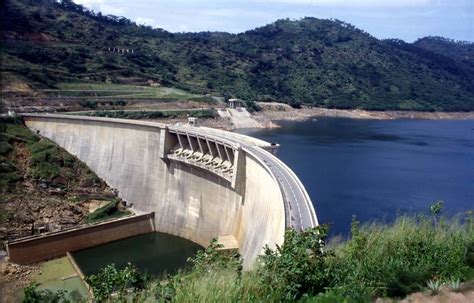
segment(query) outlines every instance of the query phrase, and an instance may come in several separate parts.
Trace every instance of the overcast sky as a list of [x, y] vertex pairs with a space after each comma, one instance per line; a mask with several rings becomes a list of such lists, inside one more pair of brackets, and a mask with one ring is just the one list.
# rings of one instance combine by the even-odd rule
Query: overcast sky
[[297, 19], [307, 16], [326, 19], [335, 18], [348, 22], [368, 32], [378, 38], [399, 38], [411, 43], [418, 38], [430, 35], [442, 36], [458, 40], [474, 41], [474, 0], [209, 0], [205, 1], [191, 0], [75, 0], [75, 2], [103, 13], [127, 17], [135, 22], [161, 28], [172, 32], [193, 31], [222, 31], [237, 33], [268, 24], [283, 18]]

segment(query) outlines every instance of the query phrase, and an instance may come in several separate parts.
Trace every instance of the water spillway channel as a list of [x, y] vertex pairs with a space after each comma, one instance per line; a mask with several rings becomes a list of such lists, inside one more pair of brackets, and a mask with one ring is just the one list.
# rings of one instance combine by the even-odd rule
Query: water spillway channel
[[173, 274], [180, 270], [189, 266], [187, 259], [203, 248], [193, 242], [179, 237], [157, 232], [153, 232], [116, 241], [79, 251], [73, 253], [74, 259], [86, 276], [97, 273], [102, 268], [110, 264], [114, 264], [119, 268], [124, 268], [129, 263], [137, 267], [140, 272], [149, 274], [158, 277], [162, 277], [168, 274]]

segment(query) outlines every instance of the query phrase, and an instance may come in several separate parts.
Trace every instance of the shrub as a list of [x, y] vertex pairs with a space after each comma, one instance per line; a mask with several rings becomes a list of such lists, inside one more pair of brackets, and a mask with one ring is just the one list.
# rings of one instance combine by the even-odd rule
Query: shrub
[[30, 164], [30, 174], [33, 178], [38, 179], [52, 180], [60, 175], [61, 167], [63, 163], [63, 159], [60, 155], [60, 151], [58, 147], [46, 140], [41, 140], [41, 141], [30, 144], [28, 146], [31, 153]]
[[86, 277], [86, 281], [91, 287], [95, 298], [98, 302], [102, 302], [108, 300], [112, 294], [117, 293], [121, 299], [123, 298], [127, 289], [130, 289], [137, 292], [143, 289], [146, 284], [146, 279], [136, 268], [129, 263], [126, 267], [120, 270], [116, 268], [114, 264], [109, 265], [102, 269], [97, 274]]
[[92, 109], [96, 109], [98, 107], [98, 103], [95, 101], [88, 100], [86, 101], [81, 101], [80, 104], [82, 107]]
[[[236, 251], [222, 252], [215, 238], [208, 247], [189, 260], [193, 266], [191, 270], [169, 277], [164, 281], [155, 281], [142, 291], [144, 277], [138, 277], [136, 271], [128, 270], [131, 281], [123, 277], [121, 272], [113, 267], [108, 267], [87, 281], [95, 285], [94, 293], [98, 292], [97, 301], [108, 299], [112, 292], [124, 293], [125, 288], [137, 289], [133, 296], [147, 299], [151, 297], [160, 302], [276, 302], [300, 300], [304, 302], [369, 302], [378, 296], [402, 297], [408, 293], [428, 287], [435, 291], [441, 287], [441, 281], [456, 281], [449, 284], [454, 288], [467, 278], [472, 278], [473, 267], [470, 262], [474, 251], [474, 222], [470, 211], [466, 219], [457, 218], [450, 220], [440, 217], [436, 224], [429, 216], [401, 217], [391, 224], [376, 223], [360, 226], [359, 221], [353, 220], [350, 239], [342, 243], [326, 245], [327, 226], [323, 226], [298, 232], [294, 230], [286, 230], [284, 244], [273, 249], [267, 247], [253, 271], [243, 272], [241, 258]], [[139, 281], [137, 288], [133, 281]]]
[[315, 228], [310, 229], [300, 232], [292, 229], [288, 229], [285, 234], [285, 240], [283, 246], [277, 246], [275, 250], [265, 247], [264, 255], [261, 258], [262, 266], [259, 272], [261, 278], [260, 283], [262, 287], [275, 288], [276, 291], [281, 293], [281, 300], [293, 300], [299, 298], [302, 294], [322, 292], [329, 284], [326, 265], [326, 259], [332, 254], [323, 250], [327, 233], [327, 226], [320, 226]]
[[45, 302], [52, 303], [67, 302], [65, 295], [65, 291], [61, 290], [54, 292], [50, 290], [38, 290], [39, 283], [32, 283], [24, 289], [24, 294], [23, 303], [41, 303]]
[[236, 250], [222, 251], [223, 245], [218, 243], [217, 239], [214, 238], [206, 249], [198, 251], [194, 257], [188, 259], [188, 262], [193, 265], [193, 270], [200, 272], [208, 272], [212, 270], [221, 269], [230, 269], [235, 271], [240, 274], [242, 270], [242, 261], [239, 254]]
[[122, 202], [118, 199], [114, 199], [114, 200], [103, 206], [99, 208], [92, 213], [87, 216], [86, 222], [89, 223], [96, 222], [108, 219], [117, 218], [131, 213], [127, 210], [121, 210], [118, 205]]
[[289, 102], [289, 104], [292, 108], [299, 109], [302, 107], [302, 103], [299, 101], [295, 101], [293, 100]]
[[13, 147], [6, 141], [4, 141], [0, 139], [0, 156], [5, 156], [13, 150]]
[[246, 108], [250, 113], [257, 112], [261, 111], [262, 108], [255, 102], [250, 100], [246, 100], [248, 101], [245, 101], [245, 106]]

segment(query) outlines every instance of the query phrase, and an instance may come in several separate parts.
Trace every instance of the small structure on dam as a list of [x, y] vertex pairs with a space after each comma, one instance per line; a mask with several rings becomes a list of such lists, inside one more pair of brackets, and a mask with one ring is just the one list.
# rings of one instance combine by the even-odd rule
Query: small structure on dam
[[219, 238], [230, 248], [238, 248], [244, 260], [244, 267], [249, 269], [265, 245], [283, 244], [285, 228], [302, 229], [317, 226], [318, 222], [312, 203], [304, 187], [290, 168], [272, 154], [279, 146], [247, 136], [214, 129], [186, 125], [172, 126], [152, 122], [77, 116], [23, 114], [24, 123], [32, 130], [50, 139], [84, 162], [99, 176], [119, 192], [119, 196], [128, 202], [137, 213], [147, 212], [154, 213], [153, 222], [155, 230], [187, 239], [206, 247], [213, 238]]

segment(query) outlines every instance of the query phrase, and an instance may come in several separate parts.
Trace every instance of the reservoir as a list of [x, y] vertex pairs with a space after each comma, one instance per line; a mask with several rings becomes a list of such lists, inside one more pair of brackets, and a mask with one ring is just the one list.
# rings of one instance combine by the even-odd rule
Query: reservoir
[[155, 276], [164, 276], [167, 274], [173, 274], [189, 265], [186, 260], [194, 255], [202, 247], [188, 240], [179, 237], [157, 232], [153, 232], [105, 244], [73, 253], [73, 257], [83, 272], [86, 276], [97, 273], [102, 268], [109, 264], [115, 264], [117, 268], [124, 268], [129, 262], [138, 268], [140, 272], [149, 274]]
[[439, 120], [371, 120], [336, 118], [318, 118], [302, 122], [279, 122], [282, 128], [241, 130], [239, 132], [281, 144], [277, 156], [293, 169], [305, 186], [314, 204], [320, 223], [331, 223], [331, 234], [347, 234], [350, 229], [351, 218], [354, 214], [358, 220], [366, 222], [375, 220], [385, 222], [393, 220], [399, 214], [429, 213], [429, 207], [434, 201], [443, 200], [445, 215], [454, 215], [474, 208], [474, 120], [455, 121]]

